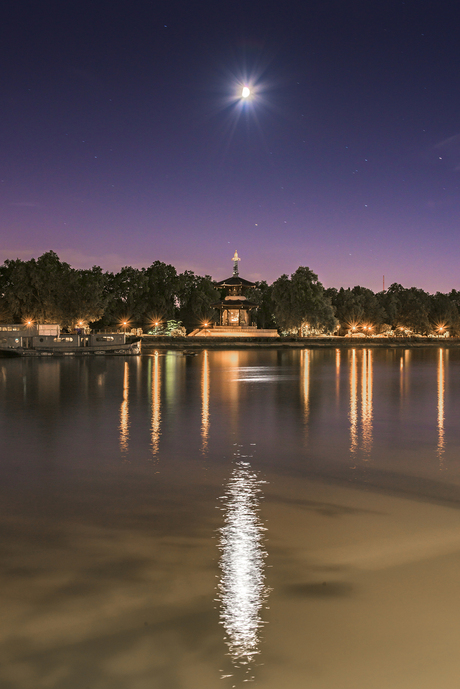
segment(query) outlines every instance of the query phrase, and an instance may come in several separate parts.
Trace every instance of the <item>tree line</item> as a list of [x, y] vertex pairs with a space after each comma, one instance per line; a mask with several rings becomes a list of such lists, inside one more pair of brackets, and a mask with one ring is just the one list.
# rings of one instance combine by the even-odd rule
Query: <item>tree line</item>
[[[60, 260], [56, 253], [48, 251], [35, 260], [6, 260], [0, 268], [0, 320], [5, 323], [18, 323], [30, 320], [36, 323], [60, 323], [61, 327], [72, 329], [83, 323], [97, 329], [124, 324], [147, 331], [169, 320], [180, 321], [189, 330], [218, 318], [210, 305], [225, 296], [209, 275], [201, 276], [191, 271], [177, 272], [174, 266], [156, 261], [146, 268], [123, 267], [118, 273], [105, 272], [98, 266], [84, 270], [75, 269]], [[423, 335], [448, 332], [452, 335], [460, 335], [460, 291], [431, 294], [415, 287], [406, 288], [394, 282], [387, 290], [375, 293], [366, 287], [325, 289], [314, 272], [307, 267], [300, 267], [289, 276], [284, 273], [270, 285], [263, 280], [245, 293], [249, 300], [258, 304], [256, 315], [257, 325], [263, 328], [278, 328], [281, 332], [300, 335], [361, 333], [370, 334], [387, 333]]]

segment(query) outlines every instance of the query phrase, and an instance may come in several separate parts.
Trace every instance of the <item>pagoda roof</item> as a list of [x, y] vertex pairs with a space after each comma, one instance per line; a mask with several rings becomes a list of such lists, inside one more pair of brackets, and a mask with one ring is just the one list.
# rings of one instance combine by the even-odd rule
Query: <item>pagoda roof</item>
[[236, 308], [251, 308], [258, 307], [258, 304], [249, 301], [243, 298], [239, 299], [233, 298], [231, 299], [225, 299], [211, 304], [210, 306], [213, 308], [218, 308], [220, 307], [229, 309]]
[[216, 283], [219, 286], [226, 286], [230, 287], [239, 286], [251, 287], [255, 286], [255, 283], [247, 280], [238, 276], [233, 275], [232, 277], [228, 278]]

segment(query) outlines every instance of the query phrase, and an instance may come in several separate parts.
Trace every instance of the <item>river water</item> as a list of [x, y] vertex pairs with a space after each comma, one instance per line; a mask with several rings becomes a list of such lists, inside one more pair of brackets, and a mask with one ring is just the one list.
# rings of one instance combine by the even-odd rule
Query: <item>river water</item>
[[434, 689], [457, 689], [460, 670], [460, 430], [460, 351], [451, 348], [330, 350], [260, 350], [204, 351], [194, 357], [175, 352], [153, 352], [143, 357], [34, 360], [0, 360], [0, 489], [1, 567], [0, 686], [5, 689], [205, 689], [256, 686], [266, 689]]

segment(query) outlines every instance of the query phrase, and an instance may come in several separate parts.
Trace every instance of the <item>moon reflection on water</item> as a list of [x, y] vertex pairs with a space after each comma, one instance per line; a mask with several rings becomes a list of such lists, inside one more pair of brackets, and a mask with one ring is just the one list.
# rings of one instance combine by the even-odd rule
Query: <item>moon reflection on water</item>
[[221, 575], [219, 584], [220, 620], [226, 632], [225, 639], [233, 665], [250, 672], [250, 666], [255, 657], [259, 654], [260, 630], [264, 623], [260, 613], [270, 591], [265, 582], [265, 560], [267, 553], [264, 547], [265, 529], [259, 515], [260, 509], [261, 481], [249, 462], [239, 460], [234, 466], [222, 500], [225, 504], [225, 524], [220, 530], [220, 544], [221, 556], [220, 561]]

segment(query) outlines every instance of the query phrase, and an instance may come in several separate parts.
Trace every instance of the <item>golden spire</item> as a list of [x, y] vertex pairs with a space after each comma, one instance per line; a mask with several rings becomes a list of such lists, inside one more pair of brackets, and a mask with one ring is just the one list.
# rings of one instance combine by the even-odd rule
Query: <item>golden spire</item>
[[238, 276], [239, 274], [238, 267], [238, 263], [241, 259], [238, 256], [238, 254], [236, 250], [235, 251], [232, 261], [233, 259], [234, 265], [233, 270], [233, 274], [234, 276]]

